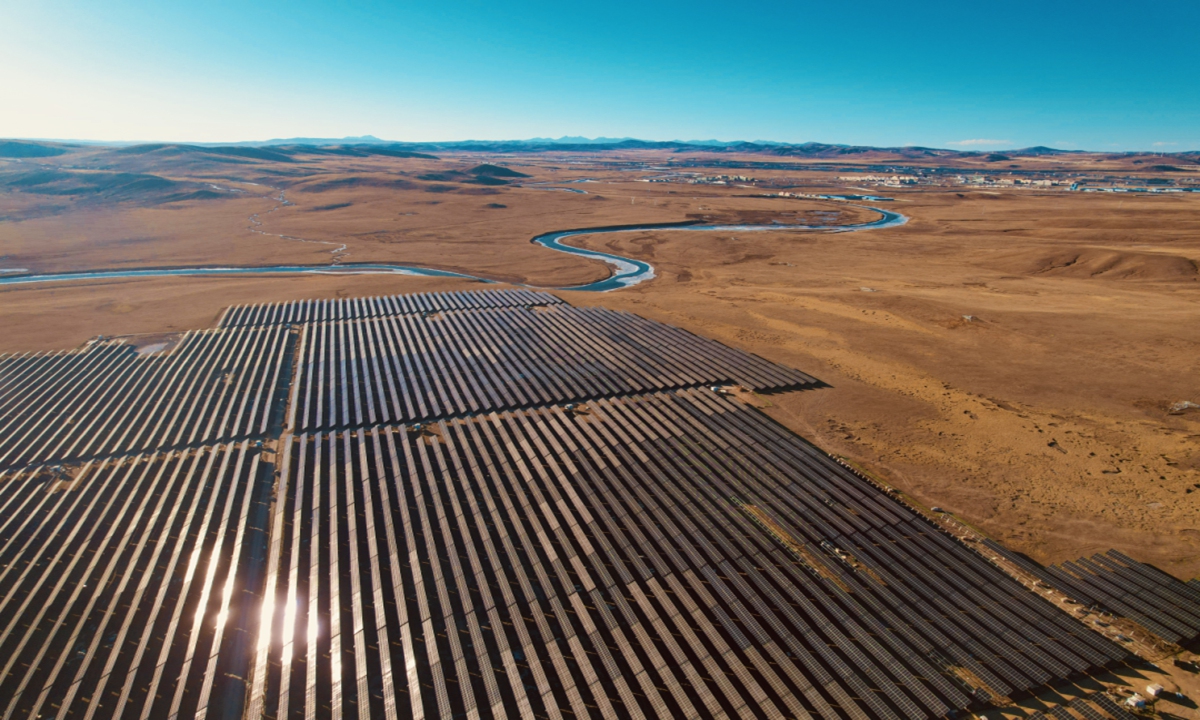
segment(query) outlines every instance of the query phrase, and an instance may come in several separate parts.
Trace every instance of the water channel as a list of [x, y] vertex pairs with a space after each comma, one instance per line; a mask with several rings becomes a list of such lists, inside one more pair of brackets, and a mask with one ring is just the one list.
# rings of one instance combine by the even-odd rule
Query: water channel
[[[781, 224], [726, 225], [691, 222], [613, 226], [549, 232], [535, 237], [530, 241], [549, 249], [603, 261], [613, 269], [613, 273], [606, 279], [578, 286], [539, 288], [594, 292], [604, 292], [632, 286], [655, 277], [653, 265], [638, 260], [563, 244], [563, 240], [574, 236], [621, 232], [656, 231], [722, 232], [793, 231], [849, 232], [893, 227], [906, 223], [908, 218], [900, 213], [869, 207], [883, 216], [872, 222], [841, 226]], [[487, 282], [494, 281], [462, 273], [403, 265], [369, 263], [347, 264], [325, 266], [293, 265], [239, 267], [190, 267], [107, 270], [50, 274], [15, 274], [21, 272], [0, 270], [0, 285], [153, 277], [298, 274], [389, 274], [466, 279]]]

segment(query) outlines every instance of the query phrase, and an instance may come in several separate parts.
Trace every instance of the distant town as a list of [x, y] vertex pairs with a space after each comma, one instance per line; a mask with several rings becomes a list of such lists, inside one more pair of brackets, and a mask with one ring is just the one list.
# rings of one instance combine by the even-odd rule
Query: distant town
[[[842, 183], [851, 183], [860, 187], [904, 188], [920, 186], [966, 186], [974, 188], [995, 188], [1041, 190], [1054, 189], [1081, 192], [1147, 193], [1157, 194], [1200, 192], [1200, 178], [1146, 178], [1142, 177], [1029, 171], [1015, 171], [988, 173], [952, 173], [943, 168], [905, 168], [905, 172], [840, 175], [835, 179]], [[779, 187], [782, 181], [778, 178], [763, 180], [748, 175], [701, 175], [694, 173], [674, 172], [640, 179], [639, 182], [729, 186], [752, 188]], [[842, 196], [780, 191], [771, 196], [828, 199], [842, 199]], [[805, 171], [821, 171], [820, 167], [808, 166]]]

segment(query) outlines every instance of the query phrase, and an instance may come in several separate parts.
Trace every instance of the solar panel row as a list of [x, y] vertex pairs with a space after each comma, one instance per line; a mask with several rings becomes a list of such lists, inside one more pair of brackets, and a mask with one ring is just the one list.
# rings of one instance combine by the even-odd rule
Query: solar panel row
[[1089, 699], [1100, 707], [1117, 720], [1136, 720], [1135, 716], [1122, 708], [1106, 695], [1098, 693], [1089, 696]]
[[60, 478], [40, 467], [0, 474], [0, 700], [3, 717], [203, 717], [207, 711], [223, 717], [226, 702], [240, 707], [249, 662], [242, 648], [259, 618], [250, 612], [262, 582], [257, 558], [262, 558], [266, 527], [263, 521], [273, 478], [261, 471], [258, 452], [246, 443], [90, 462], [74, 477]]
[[1187, 643], [1200, 637], [1200, 598], [1196, 597], [1197, 593], [1175, 578], [1143, 565], [1114, 551], [1106, 555], [1096, 554], [1092, 559], [1082, 558], [1074, 563], [1062, 563], [1059, 567], [1085, 585], [1090, 593], [1102, 604], [1137, 622], [1168, 642]]
[[168, 351], [140, 354], [131, 346], [117, 341], [95, 341], [82, 351], [0, 356], [0, 467], [82, 459], [255, 436], [266, 432], [281, 381], [285, 355], [294, 336], [284, 327], [188, 332]]
[[[1121, 708], [1109, 697], [1102, 693], [1094, 693], [1090, 695], [1077, 697], [1065, 705], [1054, 706], [1044, 711], [1035, 711], [1025, 717], [1029, 720], [1043, 720], [1048, 716], [1064, 720], [1078, 720], [1082, 718], [1086, 720], [1135, 720], [1134, 716]], [[1017, 708], [1009, 708], [1009, 712], [1017, 712]], [[1097, 707], [1103, 708], [1105, 713], [1098, 712]]]
[[1177, 579], [1151, 566], [1138, 562], [1116, 550], [1044, 568], [990, 540], [983, 543], [993, 551], [1005, 557], [1050, 586], [1078, 601], [1131, 620], [1165, 641], [1178, 644], [1190, 642], [1200, 638], [1200, 589]]
[[1091, 698], [1094, 702], [1094, 696], [1090, 698], [1079, 697], [1072, 701], [1069, 706], [1081, 715], [1086, 720], [1108, 720], [1107, 716], [1102, 714], [1096, 710], [1094, 705], [1090, 704], [1087, 700]]
[[703, 384], [735, 382], [756, 390], [773, 390], [814, 384], [812, 377], [669, 326], [626, 313], [599, 308], [577, 308], [561, 305], [538, 310], [515, 308], [443, 313], [431, 317], [409, 316], [309, 324], [302, 343], [291, 426], [296, 431], [401, 422]]
[[266, 585], [275, 623], [259, 648], [251, 696], [251, 716], [300, 717], [334, 706], [344, 713], [498, 717], [619, 717], [766, 716], [896, 718], [937, 717], [973, 702], [962, 677], [973, 676], [1006, 693], [1110, 661], [1124, 652], [1086, 631], [963, 546], [769, 419], [705, 389], [590, 401], [582, 410], [548, 407], [439, 422], [427, 428], [384, 427], [296, 437], [274, 527], [283, 530]]
[[547, 305], [562, 303], [556, 296], [541, 291], [523, 290], [488, 290], [413, 294], [376, 297], [348, 298], [324, 300], [307, 300], [228, 307], [218, 323], [219, 327], [280, 324], [291, 324], [380, 317], [440, 311]]

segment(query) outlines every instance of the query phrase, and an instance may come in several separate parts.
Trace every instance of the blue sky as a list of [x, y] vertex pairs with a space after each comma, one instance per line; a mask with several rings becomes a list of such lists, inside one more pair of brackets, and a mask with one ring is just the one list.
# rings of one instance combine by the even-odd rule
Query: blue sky
[[824, 2], [500, 2], [189, 2], [0, 0], [0, 136], [110, 140], [228, 141], [371, 134], [393, 140], [510, 139], [569, 135], [679, 139], [811, 141], [886, 146], [907, 144], [980, 150], [1046, 144], [1067, 149], [1176, 151], [1200, 149], [1200, 39], [1200, 1], [1154, 2]]

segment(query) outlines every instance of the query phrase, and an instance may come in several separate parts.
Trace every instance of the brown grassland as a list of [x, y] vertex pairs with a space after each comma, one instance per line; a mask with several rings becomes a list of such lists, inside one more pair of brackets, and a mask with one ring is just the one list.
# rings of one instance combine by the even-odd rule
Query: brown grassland
[[[942, 187], [895, 191], [889, 207], [911, 218], [904, 227], [861, 232], [636, 232], [576, 237], [577, 244], [645, 260], [656, 267], [656, 280], [604, 295], [563, 291], [568, 302], [625, 309], [693, 331], [808, 372], [829, 384], [821, 389], [756, 398], [770, 415], [823, 447], [902, 489], [919, 504], [943, 507], [1007, 545], [1045, 563], [1116, 548], [1186, 579], [1200, 574], [1200, 411], [1171, 412], [1179, 401], [1200, 402], [1200, 195], [1146, 196]], [[131, 267], [391, 262], [453, 270], [507, 282], [557, 288], [604, 278], [607, 265], [532, 245], [529, 238], [550, 230], [684, 220], [862, 223], [875, 213], [843, 202], [752, 197], [758, 191], [739, 187], [635, 182], [676, 157], [666, 153], [447, 155], [441, 159], [314, 157], [290, 161], [217, 162], [206, 156], [85, 150], [55, 158], [0, 162], [0, 178], [39, 168], [61, 172], [65, 184], [116, 173], [153, 175], [175, 184], [148, 200], [143, 191], [43, 194], [0, 184], [0, 267], [45, 272]], [[469, 281], [380, 275], [113, 280], [0, 287], [0, 353], [69, 348], [97, 335], [160, 334], [210, 326], [228, 304], [482, 287]], [[845, 193], [846, 186], [816, 165], [810, 170], [687, 169], [707, 173], [737, 172]], [[1135, 170], [1125, 160], [1084, 157], [1020, 160], [1029, 168], [1079, 169]], [[480, 184], [469, 171], [485, 161], [530, 175], [500, 184]]]

